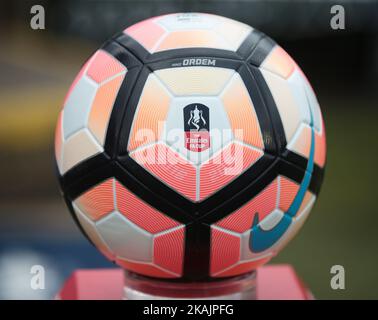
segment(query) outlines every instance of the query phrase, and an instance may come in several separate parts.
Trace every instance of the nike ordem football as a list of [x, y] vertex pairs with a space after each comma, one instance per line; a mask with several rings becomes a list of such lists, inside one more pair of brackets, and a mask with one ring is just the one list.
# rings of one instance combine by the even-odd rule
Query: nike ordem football
[[131, 26], [105, 43], [83, 66], [69, 90], [56, 126], [55, 151], [60, 184], [69, 209], [84, 234], [104, 255], [125, 269], [145, 276], [183, 281], [207, 281], [244, 274], [255, 269], [275, 256], [303, 225], [318, 195], [323, 177], [326, 154], [325, 130], [319, 105], [309, 82], [293, 59], [270, 38], [248, 25], [220, 16], [196, 13], [183, 13], [154, 17]]

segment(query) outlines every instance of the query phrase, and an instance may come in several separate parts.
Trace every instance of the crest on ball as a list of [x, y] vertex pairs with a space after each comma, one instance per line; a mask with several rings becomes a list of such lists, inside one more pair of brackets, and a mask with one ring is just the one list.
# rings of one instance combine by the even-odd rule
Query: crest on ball
[[184, 116], [185, 145], [188, 150], [196, 152], [200, 152], [206, 150], [210, 147], [209, 122], [209, 108], [202, 104], [196, 103], [187, 105], [183, 110]]

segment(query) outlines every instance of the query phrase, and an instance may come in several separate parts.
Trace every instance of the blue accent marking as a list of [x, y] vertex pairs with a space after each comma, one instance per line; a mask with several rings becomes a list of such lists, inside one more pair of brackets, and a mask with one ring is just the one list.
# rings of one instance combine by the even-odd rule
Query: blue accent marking
[[292, 219], [289, 215], [284, 215], [280, 221], [272, 230], [266, 231], [256, 224], [260, 223], [259, 222], [258, 214], [255, 214], [253, 224], [255, 226], [251, 229], [249, 245], [251, 251], [256, 253], [261, 252], [267, 249], [273, 245], [277, 240], [279, 240], [289, 227], [291, 225]]
[[256, 253], [264, 251], [276, 243], [283, 235], [287, 230], [291, 224], [293, 219], [300, 207], [310, 183], [314, 166], [315, 136], [313, 125], [313, 119], [311, 110], [310, 108], [311, 120], [310, 124], [311, 128], [311, 143], [310, 152], [305, 174], [298, 191], [293, 201], [293, 202], [280, 221], [273, 229], [266, 231], [264, 230], [258, 225], [259, 221], [258, 213], [255, 214], [250, 233], [249, 243], [249, 247], [251, 251]]

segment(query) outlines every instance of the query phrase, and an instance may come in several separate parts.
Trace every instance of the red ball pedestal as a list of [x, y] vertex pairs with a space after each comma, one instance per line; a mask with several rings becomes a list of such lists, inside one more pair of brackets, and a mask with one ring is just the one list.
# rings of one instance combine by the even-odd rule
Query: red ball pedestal
[[[69, 277], [56, 297], [56, 299], [63, 300], [119, 300], [124, 298], [124, 270], [120, 269], [101, 269], [87, 270], [77, 270]], [[288, 265], [268, 265], [258, 269], [256, 275], [256, 298], [259, 300], [309, 300], [314, 298], [311, 293], [303, 284], [292, 267]]]

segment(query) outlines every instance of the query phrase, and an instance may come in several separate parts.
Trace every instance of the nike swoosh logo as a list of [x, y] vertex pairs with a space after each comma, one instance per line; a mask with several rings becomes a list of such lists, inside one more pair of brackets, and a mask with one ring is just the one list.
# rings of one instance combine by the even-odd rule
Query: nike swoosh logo
[[293, 219], [300, 207], [310, 183], [314, 165], [315, 134], [313, 124], [313, 119], [311, 110], [310, 108], [311, 119], [310, 123], [311, 129], [311, 141], [310, 152], [305, 174], [298, 191], [291, 205], [276, 226], [270, 230], [264, 230], [257, 224], [260, 222], [258, 213], [255, 214], [250, 232], [249, 247], [252, 252], [257, 253], [261, 252], [269, 248], [277, 242], [284, 234], [290, 226]]

